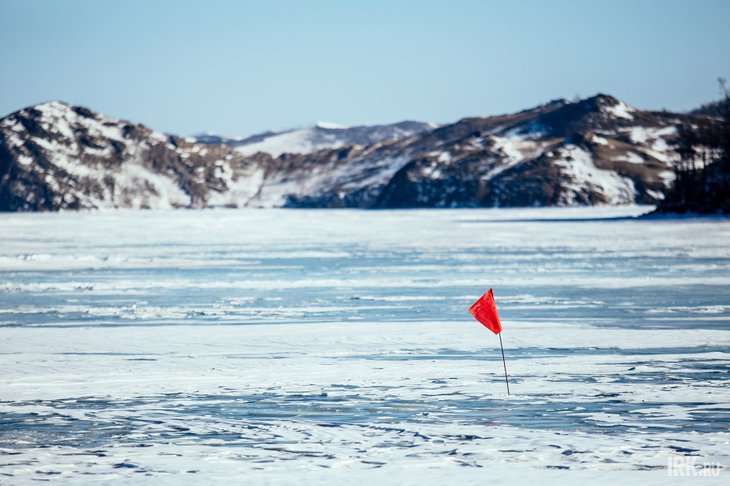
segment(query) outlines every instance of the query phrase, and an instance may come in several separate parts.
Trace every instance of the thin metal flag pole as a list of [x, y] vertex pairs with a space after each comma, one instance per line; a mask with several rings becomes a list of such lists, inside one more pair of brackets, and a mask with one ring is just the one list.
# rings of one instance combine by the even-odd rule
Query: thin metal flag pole
[[503, 345], [501, 336], [501, 332], [497, 334], [499, 335], [500, 345], [502, 356], [504, 369], [506, 385], [507, 385], [507, 390], [509, 396], [510, 392], [508, 378], [506, 366], [506, 362], [505, 358]]

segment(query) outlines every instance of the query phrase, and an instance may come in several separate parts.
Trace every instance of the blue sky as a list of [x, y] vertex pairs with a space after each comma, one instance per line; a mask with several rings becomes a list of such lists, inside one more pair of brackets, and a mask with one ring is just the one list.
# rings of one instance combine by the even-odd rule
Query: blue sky
[[1, 115], [40, 101], [58, 99], [89, 107], [107, 114], [144, 123], [161, 130], [184, 135], [206, 130], [234, 136], [325, 121], [351, 125], [393, 122], [405, 119], [446, 122], [464, 117], [516, 111], [560, 97], [589, 96], [598, 92], [610, 93], [638, 108], [685, 110], [717, 97], [717, 76], [730, 77], [730, 0], [584, 0], [314, 1], [172, 1], [0, 0], [0, 111]]

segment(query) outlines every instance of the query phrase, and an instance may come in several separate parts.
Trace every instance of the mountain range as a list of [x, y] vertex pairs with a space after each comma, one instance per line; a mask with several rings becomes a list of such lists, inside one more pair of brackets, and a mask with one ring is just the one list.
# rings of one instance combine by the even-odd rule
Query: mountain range
[[377, 142], [398, 140], [437, 127], [437, 124], [412, 121], [404, 121], [398, 123], [383, 125], [346, 127], [324, 122], [319, 122], [313, 126], [276, 132], [270, 131], [246, 137], [230, 138], [209, 134], [194, 136], [196, 143], [218, 144], [222, 143], [245, 155], [252, 155], [258, 152], [264, 152], [276, 157], [284, 153], [310, 153], [325, 149], [330, 149], [353, 145], [370, 145]]
[[673, 179], [679, 127], [705, 115], [641, 110], [608, 95], [601, 94], [577, 101], [561, 99], [513, 114], [466, 118], [444, 126], [410, 121], [387, 125], [344, 128], [325, 124], [282, 132], [269, 132], [245, 138], [228, 138], [212, 135], [186, 137], [164, 134], [140, 124], [105, 116], [89, 109], [56, 101], [30, 106], [0, 119], [0, 211], [35, 211], [113, 208], [244, 207], [343, 207], [372, 208], [536, 206], [610, 204], [652, 204], [662, 200]]

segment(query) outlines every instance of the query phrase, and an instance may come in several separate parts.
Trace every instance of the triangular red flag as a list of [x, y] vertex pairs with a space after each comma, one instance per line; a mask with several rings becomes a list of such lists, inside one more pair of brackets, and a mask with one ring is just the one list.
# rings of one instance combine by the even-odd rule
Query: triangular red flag
[[498, 315], [491, 287], [487, 292], [474, 303], [469, 309], [469, 311], [475, 319], [494, 333], [498, 334], [502, 331], [502, 327]]

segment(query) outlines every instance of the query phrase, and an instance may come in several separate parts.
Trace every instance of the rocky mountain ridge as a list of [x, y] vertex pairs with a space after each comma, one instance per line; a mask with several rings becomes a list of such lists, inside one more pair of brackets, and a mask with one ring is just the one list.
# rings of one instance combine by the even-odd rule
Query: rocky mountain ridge
[[276, 156], [249, 148], [264, 139], [242, 145], [246, 151], [226, 140], [203, 140], [162, 134], [142, 125], [101, 115], [88, 109], [59, 102], [44, 103], [18, 111], [0, 119], [0, 211], [24, 211], [108, 208], [244, 207], [342, 207], [375, 208], [514, 206], [653, 203], [662, 199], [673, 178], [678, 127], [695, 119], [690, 115], [636, 109], [606, 94], [577, 101], [558, 100], [514, 114], [464, 119], [438, 127], [411, 126], [415, 133], [401, 133], [350, 145]]

